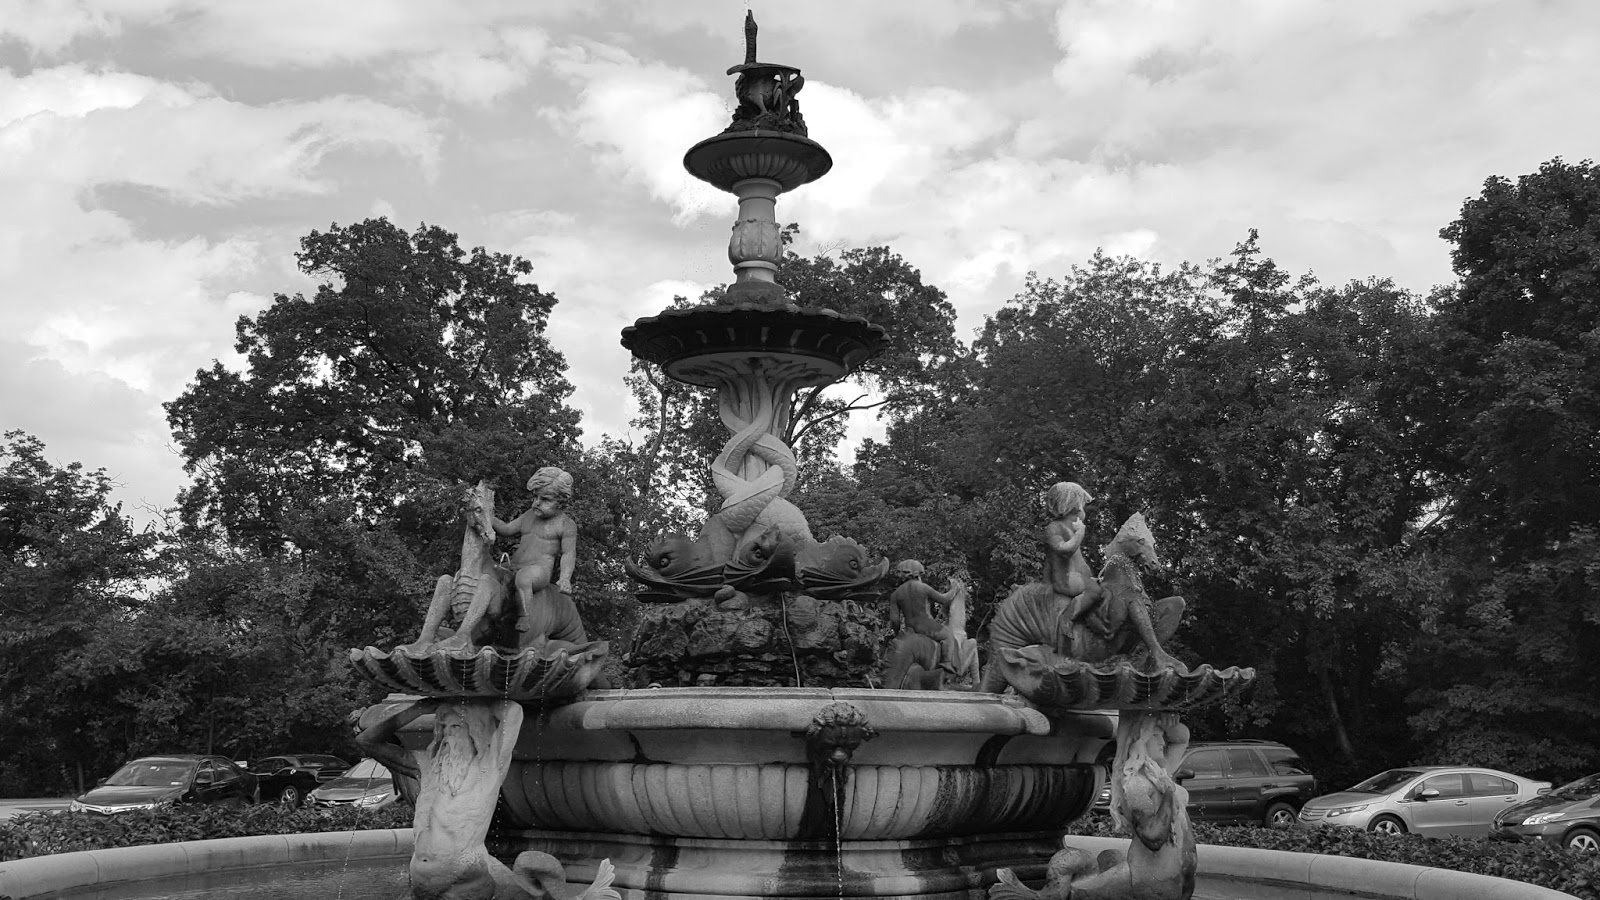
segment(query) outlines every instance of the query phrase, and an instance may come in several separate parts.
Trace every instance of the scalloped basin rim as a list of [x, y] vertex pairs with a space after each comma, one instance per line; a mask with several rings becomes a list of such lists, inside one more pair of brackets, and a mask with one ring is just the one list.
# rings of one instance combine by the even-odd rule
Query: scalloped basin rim
[[1047, 735], [1052, 727], [1047, 716], [1016, 698], [987, 693], [852, 689], [792, 688], [688, 687], [602, 690], [588, 691], [578, 701], [547, 712], [548, 727], [588, 731], [609, 730], [747, 730], [804, 732], [821, 709], [830, 703], [845, 702], [861, 710], [878, 733], [984, 733], [1002, 735]]

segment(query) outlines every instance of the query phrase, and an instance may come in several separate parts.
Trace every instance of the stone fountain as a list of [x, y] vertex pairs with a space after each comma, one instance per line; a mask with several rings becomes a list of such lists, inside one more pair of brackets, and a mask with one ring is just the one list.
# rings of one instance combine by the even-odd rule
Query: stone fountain
[[[1083, 490], [1054, 492], [1069, 498], [1046, 534], [1054, 569], [1005, 598], [992, 626], [981, 690], [874, 689], [863, 674], [880, 666], [900, 684], [940, 688], [966, 638], [961, 585], [942, 592], [920, 582], [921, 566], [902, 565], [891, 603], [903, 628], [883, 660], [886, 561], [842, 535], [819, 541], [789, 495], [796, 481], [795, 454], [783, 439], [797, 390], [842, 379], [893, 339], [867, 320], [794, 305], [775, 277], [782, 249], [776, 198], [826, 175], [833, 160], [809, 135], [796, 98], [805, 82], [796, 68], [757, 60], [755, 20], [747, 14], [745, 62], [731, 68], [738, 105], [727, 129], [689, 149], [684, 167], [739, 201], [728, 252], [736, 278], [717, 304], [667, 310], [623, 330], [623, 345], [674, 379], [717, 391], [719, 416], [731, 435], [710, 467], [722, 502], [695, 536], [663, 535], [627, 567], [648, 610], [628, 659], [638, 689], [608, 689], [596, 681], [608, 646], [588, 641], [569, 596], [572, 552], [559, 475], [541, 469], [535, 507], [509, 523], [495, 517], [492, 492], [481, 486], [472, 493], [460, 572], [440, 579], [422, 636], [405, 647], [351, 651], [357, 671], [402, 695], [361, 714], [362, 744], [398, 772], [418, 805], [412, 885], [416, 897], [624, 896], [629, 898], [780, 897], [1028, 898], [1041, 877], [1061, 896], [1181, 898], [1192, 892], [1196, 851], [1172, 767], [1188, 739], [1177, 712], [1240, 692], [1253, 678], [1252, 670], [1182, 667], [1160, 649], [1182, 613], [1182, 599], [1145, 597], [1137, 568], [1156, 562], [1154, 539], [1136, 516], [1106, 548], [1107, 565], [1097, 579], [1081, 562]], [[1085, 814], [1108, 774], [1096, 761], [1114, 740], [1113, 811], [1133, 835], [1127, 854], [1096, 857], [1061, 845], [1063, 827]], [[511, 567], [495, 564], [490, 551], [495, 533], [520, 538]], [[950, 605], [950, 623], [932, 617], [932, 605]]]

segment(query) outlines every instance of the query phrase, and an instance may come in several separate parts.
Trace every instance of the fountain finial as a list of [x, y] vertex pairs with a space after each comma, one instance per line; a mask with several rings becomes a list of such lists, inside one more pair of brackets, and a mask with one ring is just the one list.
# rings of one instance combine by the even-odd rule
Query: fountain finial
[[757, 60], [757, 39], [758, 27], [752, 11], [747, 9], [745, 24], [745, 44], [746, 50], [744, 63], [747, 67], [755, 65]]

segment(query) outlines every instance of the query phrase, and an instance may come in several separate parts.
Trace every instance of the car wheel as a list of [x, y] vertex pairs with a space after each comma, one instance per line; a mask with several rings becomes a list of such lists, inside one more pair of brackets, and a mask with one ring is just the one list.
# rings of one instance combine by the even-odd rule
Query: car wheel
[[300, 791], [296, 786], [291, 785], [285, 787], [282, 791], [279, 797], [279, 803], [283, 808], [292, 810], [297, 808], [302, 804], [303, 797]]
[[1403, 821], [1393, 815], [1382, 815], [1373, 819], [1366, 830], [1374, 833], [1390, 835], [1406, 834], [1408, 830]]
[[1297, 812], [1290, 803], [1279, 801], [1268, 805], [1263, 817], [1263, 824], [1268, 827], [1285, 828], [1292, 826], [1296, 820]]
[[1562, 844], [1567, 849], [1585, 853], [1593, 853], [1600, 852], [1600, 833], [1581, 828], [1573, 831], [1566, 836]]

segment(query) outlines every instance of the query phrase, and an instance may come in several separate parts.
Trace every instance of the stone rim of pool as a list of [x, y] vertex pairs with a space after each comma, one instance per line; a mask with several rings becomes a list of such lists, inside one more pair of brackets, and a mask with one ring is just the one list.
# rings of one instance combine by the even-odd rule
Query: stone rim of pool
[[[17, 900], [40, 900], [71, 891], [224, 870], [265, 869], [282, 865], [387, 859], [402, 863], [411, 856], [412, 829], [257, 836], [77, 852], [0, 863], [0, 895]], [[1572, 895], [1522, 882], [1443, 869], [1343, 857], [1210, 845], [1204, 845], [1197, 874], [1209, 881], [1228, 881], [1395, 900], [1558, 900]], [[1073, 845], [1095, 852], [1123, 845], [1126, 839], [1072, 836]], [[972, 897], [983, 897], [987, 886], [972, 889]]]

